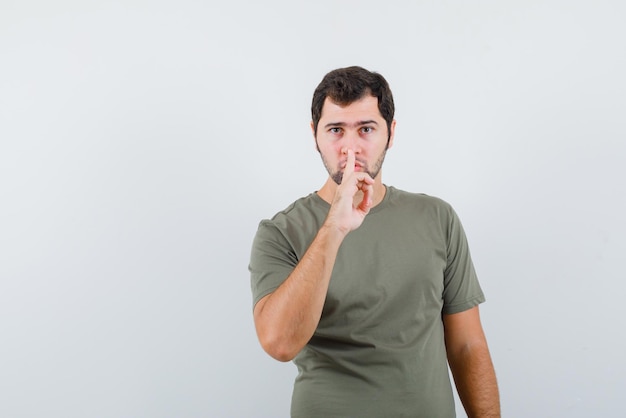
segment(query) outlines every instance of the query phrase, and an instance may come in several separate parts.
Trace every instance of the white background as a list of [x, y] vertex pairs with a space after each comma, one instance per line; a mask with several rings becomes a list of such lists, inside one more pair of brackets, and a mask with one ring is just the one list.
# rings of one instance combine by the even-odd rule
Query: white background
[[326, 177], [309, 130], [311, 93], [326, 71], [356, 64], [384, 74], [395, 93], [398, 123], [394, 148], [387, 154], [384, 183], [441, 197], [453, 204], [463, 221], [487, 301], [481, 310], [500, 384], [505, 417], [622, 417], [626, 379], [624, 301], [626, 106], [626, 5], [620, 1], [231, 1], [0, 1], [0, 417], [287, 417], [295, 366], [272, 361], [261, 349], [254, 334], [247, 262], [258, 222], [321, 186]]

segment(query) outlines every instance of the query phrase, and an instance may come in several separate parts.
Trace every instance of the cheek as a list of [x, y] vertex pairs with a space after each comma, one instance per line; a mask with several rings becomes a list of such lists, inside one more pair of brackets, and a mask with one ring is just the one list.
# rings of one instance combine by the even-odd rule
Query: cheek
[[332, 143], [327, 143], [321, 146], [320, 148], [322, 153], [328, 156], [329, 157], [335, 157], [341, 155], [341, 151], [344, 145], [342, 145], [340, 141], [336, 141]]

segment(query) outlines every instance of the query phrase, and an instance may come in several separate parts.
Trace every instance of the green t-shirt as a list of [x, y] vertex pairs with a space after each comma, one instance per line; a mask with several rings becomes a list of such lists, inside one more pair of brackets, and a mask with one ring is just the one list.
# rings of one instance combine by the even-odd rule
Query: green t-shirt
[[[361, 226], [346, 237], [338, 252], [320, 322], [313, 337], [294, 360], [299, 372], [294, 385], [291, 411], [292, 417], [421, 417], [434, 418], [455, 416], [453, 396], [448, 371], [441, 314], [453, 314], [472, 308], [485, 300], [474, 270], [464, 232], [457, 216], [449, 204], [437, 198], [388, 187], [383, 201], [371, 209]], [[330, 205], [313, 192], [277, 214], [270, 220], [262, 220], [253, 243], [249, 268], [254, 303], [277, 288], [291, 272], [308, 248], [326, 218]]]

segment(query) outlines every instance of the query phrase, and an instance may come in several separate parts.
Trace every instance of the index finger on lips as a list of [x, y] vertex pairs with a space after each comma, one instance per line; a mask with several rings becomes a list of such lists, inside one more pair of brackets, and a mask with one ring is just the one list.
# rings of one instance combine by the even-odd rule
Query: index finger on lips
[[346, 165], [344, 169], [343, 178], [345, 178], [353, 174], [354, 173], [355, 157], [354, 153], [351, 149], [347, 150], [347, 158]]

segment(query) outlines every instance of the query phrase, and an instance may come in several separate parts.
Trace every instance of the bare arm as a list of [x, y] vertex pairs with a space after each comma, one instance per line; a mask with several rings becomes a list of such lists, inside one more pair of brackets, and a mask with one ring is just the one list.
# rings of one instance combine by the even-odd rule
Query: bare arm
[[469, 418], [497, 418], [501, 417], [500, 410], [499, 393], [494, 369], [480, 319], [478, 306], [460, 313], [449, 315], [444, 315], [445, 339], [448, 359], [459, 395], [467, 414]]
[[[349, 150], [347, 164], [344, 172], [342, 184], [337, 188], [327, 219], [304, 255], [287, 279], [272, 293], [259, 300], [254, 309], [254, 319], [258, 338], [265, 351], [277, 360], [286, 361], [292, 360], [311, 338], [319, 322], [337, 253], [344, 238], [351, 231], [359, 227], [371, 206], [374, 180], [366, 173], [354, 172], [355, 155]], [[360, 203], [354, 205], [354, 196], [360, 191], [364, 193]]]

